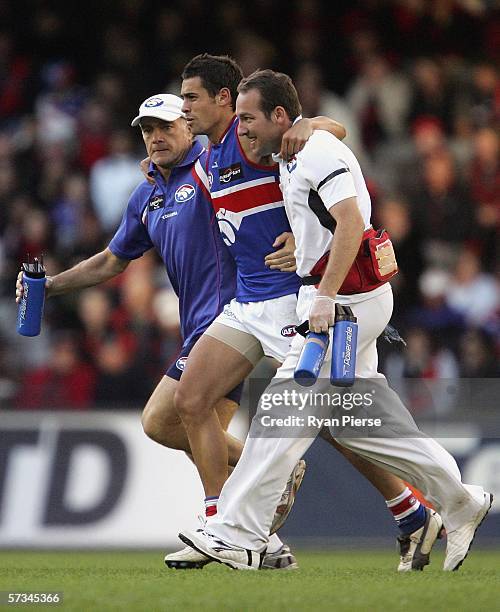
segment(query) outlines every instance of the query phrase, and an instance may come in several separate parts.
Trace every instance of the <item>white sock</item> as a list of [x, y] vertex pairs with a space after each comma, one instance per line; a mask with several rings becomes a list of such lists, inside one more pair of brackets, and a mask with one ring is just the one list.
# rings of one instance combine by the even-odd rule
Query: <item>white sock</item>
[[267, 553], [271, 554], [276, 552], [282, 548], [283, 544], [283, 543], [280, 539], [276, 533], [273, 533], [269, 538], [267, 550]]

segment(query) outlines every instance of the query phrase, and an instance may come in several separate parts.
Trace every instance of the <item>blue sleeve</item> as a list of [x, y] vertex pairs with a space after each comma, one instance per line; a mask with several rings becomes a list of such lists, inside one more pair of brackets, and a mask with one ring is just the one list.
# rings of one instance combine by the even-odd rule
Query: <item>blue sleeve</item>
[[119, 227], [109, 244], [109, 248], [114, 255], [122, 259], [132, 260], [138, 258], [154, 246], [149, 236], [147, 229], [141, 219], [142, 209], [148, 204], [139, 197], [140, 187], [134, 191], [130, 198]]

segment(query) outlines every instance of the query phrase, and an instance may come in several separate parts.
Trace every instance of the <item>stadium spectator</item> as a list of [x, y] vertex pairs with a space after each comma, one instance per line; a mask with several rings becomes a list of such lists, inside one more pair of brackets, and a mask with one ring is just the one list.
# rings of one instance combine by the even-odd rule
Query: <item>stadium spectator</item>
[[391, 356], [387, 364], [387, 371], [391, 382], [402, 378], [423, 379], [434, 379], [439, 378], [452, 379], [458, 377], [458, 367], [456, 359], [451, 351], [435, 345], [429, 332], [421, 328], [412, 328], [406, 336], [407, 346], [406, 352]]
[[476, 326], [484, 326], [500, 307], [500, 286], [497, 280], [491, 275], [483, 272], [480, 259], [472, 250], [466, 249], [460, 255], [450, 282], [447, 289], [446, 298], [447, 304], [454, 310], [462, 315], [467, 323]]
[[268, 65], [273, 63], [276, 56], [276, 51], [273, 45], [268, 41], [257, 35], [251, 31], [239, 31], [237, 38], [235, 40], [235, 59], [241, 66], [244, 74], [249, 74], [262, 65]]
[[15, 401], [18, 408], [27, 409], [45, 409], [49, 407], [53, 409], [88, 409], [93, 405], [95, 385], [95, 372], [92, 367], [81, 359], [76, 339], [70, 333], [64, 332], [53, 337], [50, 356], [47, 364], [25, 374], [19, 386], [19, 393]]
[[[385, 228], [391, 237], [397, 256], [399, 274], [393, 278], [391, 283], [402, 311], [405, 311], [418, 300], [418, 279], [423, 268], [422, 243], [422, 237], [418, 234], [418, 230], [412, 222], [410, 209], [407, 203], [402, 197], [384, 198], [375, 210], [376, 226]], [[393, 316], [399, 318], [400, 313], [396, 311]]]
[[413, 193], [420, 188], [423, 180], [423, 167], [425, 160], [432, 156], [448, 149], [450, 143], [446, 138], [442, 126], [438, 120], [430, 117], [420, 117], [413, 125], [410, 131], [405, 136], [379, 146], [373, 163], [374, 171], [378, 181], [386, 190], [409, 194]]
[[407, 311], [406, 318], [407, 325], [421, 328], [436, 333], [442, 333], [451, 344], [455, 341], [458, 334], [463, 328], [464, 319], [462, 315], [451, 308], [446, 302], [447, 289], [450, 281], [450, 274], [438, 268], [428, 268], [420, 277], [418, 282], [421, 298], [415, 306]]
[[451, 91], [443, 69], [436, 60], [428, 58], [419, 58], [413, 66], [413, 89], [409, 106], [408, 121], [410, 127], [421, 118], [432, 118], [438, 121], [445, 129], [446, 133], [450, 135], [452, 131], [453, 115], [454, 110], [453, 105], [454, 98]]
[[469, 329], [461, 338], [459, 350], [460, 376], [466, 378], [481, 378], [500, 377], [500, 370], [497, 357], [495, 353], [494, 344], [491, 336], [485, 332], [477, 329]]
[[10, 122], [20, 119], [22, 115], [30, 110], [30, 102], [33, 91], [36, 85], [36, 77], [34, 73], [33, 58], [26, 52], [22, 54], [16, 53], [13, 35], [6, 31], [0, 31], [0, 127], [8, 126]]
[[[61, 192], [60, 196], [51, 203], [50, 218], [51, 224], [54, 230], [54, 234], [56, 242], [56, 249], [62, 254], [71, 253], [78, 239], [79, 229], [81, 225], [84, 214], [89, 205], [88, 196], [88, 186], [86, 178], [81, 174], [73, 173], [68, 175], [63, 179]], [[36, 253], [43, 252], [39, 250], [35, 250]]]
[[139, 167], [140, 157], [134, 153], [134, 148], [130, 132], [122, 130], [115, 130], [111, 135], [109, 143], [109, 154], [93, 165], [90, 171], [90, 184], [92, 201], [102, 229], [107, 233], [112, 232], [117, 226], [121, 218], [129, 197], [135, 187], [142, 177]]
[[347, 135], [344, 141], [353, 151], [361, 162], [366, 156], [361, 142], [358, 119], [346, 102], [342, 97], [325, 88], [323, 74], [319, 65], [311, 62], [305, 62], [300, 64], [296, 74], [295, 82], [301, 101], [304, 117], [324, 116], [333, 117], [346, 128]]
[[464, 93], [466, 107], [468, 112], [471, 116], [476, 127], [484, 127], [495, 123], [500, 120], [500, 77], [496, 66], [486, 61], [486, 62], [477, 63], [473, 68], [472, 73], [471, 85]]
[[59, 144], [70, 150], [75, 146], [77, 133], [78, 117], [85, 100], [85, 91], [76, 81], [75, 67], [67, 61], [58, 61], [46, 65], [43, 70], [42, 75], [46, 90], [36, 99], [36, 114], [38, 130], [38, 137], [42, 145]]
[[151, 339], [155, 339], [156, 335], [151, 329], [132, 325], [125, 303], [118, 306], [113, 305], [113, 293], [106, 285], [83, 290], [78, 303], [78, 312], [83, 328], [83, 332], [81, 346], [87, 362], [91, 363], [96, 373], [95, 394], [95, 403], [99, 406], [110, 407], [118, 405], [136, 407], [146, 400], [157, 377], [159, 368], [152, 346]]
[[495, 262], [499, 262], [500, 254], [500, 140], [498, 133], [491, 127], [484, 127], [477, 130], [473, 137], [474, 156], [467, 170], [471, 189], [471, 193], [475, 208], [475, 219], [478, 230], [477, 243], [485, 264], [485, 269], [495, 272]]
[[383, 142], [400, 137], [403, 133], [405, 120], [408, 110], [410, 92], [407, 78], [402, 74], [395, 71], [383, 56], [372, 56], [362, 64], [360, 75], [355, 79], [347, 93], [347, 103], [356, 115], [360, 124], [363, 144], [369, 153], [374, 153], [378, 145]]
[[87, 173], [97, 161], [107, 155], [109, 151], [110, 127], [111, 120], [109, 109], [92, 97], [85, 104], [79, 117], [78, 136], [79, 143], [78, 160], [80, 165]]
[[101, 346], [111, 339], [118, 338], [120, 346], [124, 346], [128, 352], [132, 353], [136, 347], [136, 340], [127, 327], [127, 314], [123, 307], [114, 308], [111, 293], [104, 287], [93, 287], [82, 291], [78, 304], [78, 313], [83, 326], [83, 346], [88, 360], [92, 360], [98, 353]]
[[[406, 336], [407, 346], [404, 352], [394, 352], [386, 359], [386, 366], [387, 376], [391, 384], [401, 396], [404, 402], [413, 414], [418, 415], [429, 413], [443, 415], [448, 413], [453, 407], [453, 398], [447, 391], [447, 384], [457, 379], [459, 372], [458, 363], [451, 349], [441, 347], [434, 337], [427, 331], [421, 328], [412, 328]], [[441, 380], [446, 381], [445, 385], [437, 382]]]
[[414, 193], [409, 195], [413, 216], [413, 220], [424, 242], [423, 248], [429, 263], [436, 265], [451, 265], [459, 251], [462, 242], [470, 238], [473, 232], [473, 208], [467, 185], [462, 182], [457, 174], [454, 159], [449, 151], [444, 150], [423, 160], [423, 183]]

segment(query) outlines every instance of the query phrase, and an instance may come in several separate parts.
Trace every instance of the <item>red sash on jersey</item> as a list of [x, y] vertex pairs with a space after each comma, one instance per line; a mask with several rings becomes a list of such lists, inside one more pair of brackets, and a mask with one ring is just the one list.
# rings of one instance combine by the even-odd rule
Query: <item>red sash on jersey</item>
[[[387, 231], [383, 229], [376, 231], [372, 228], [368, 228], [364, 233], [357, 256], [338, 292], [341, 295], [350, 295], [372, 291], [386, 282], [399, 271], [397, 265], [392, 244]], [[319, 277], [316, 286], [323, 275], [329, 258], [329, 251], [319, 259], [309, 273], [312, 278]], [[303, 284], [313, 284], [307, 282]]]

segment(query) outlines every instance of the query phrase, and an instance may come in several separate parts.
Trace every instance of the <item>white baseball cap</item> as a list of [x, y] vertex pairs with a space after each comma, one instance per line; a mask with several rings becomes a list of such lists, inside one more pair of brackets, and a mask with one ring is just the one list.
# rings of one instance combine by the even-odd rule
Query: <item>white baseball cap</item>
[[183, 116], [182, 107], [183, 102], [182, 98], [172, 94], [157, 94], [150, 97], [143, 102], [140, 107], [138, 116], [133, 119], [131, 126], [136, 127], [139, 123], [141, 118], [146, 117], [152, 117], [167, 121], [173, 121]]

